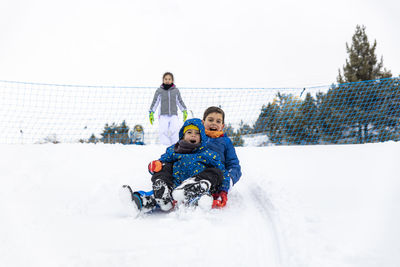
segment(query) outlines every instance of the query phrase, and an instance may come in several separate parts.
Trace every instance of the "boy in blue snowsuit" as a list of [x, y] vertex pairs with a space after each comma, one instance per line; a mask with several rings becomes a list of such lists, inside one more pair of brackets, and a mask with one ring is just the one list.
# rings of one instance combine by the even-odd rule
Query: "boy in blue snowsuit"
[[153, 175], [151, 179], [153, 184], [153, 195], [145, 196], [139, 192], [134, 192], [132, 196], [132, 201], [136, 204], [138, 208], [145, 212], [153, 210], [157, 205], [164, 211], [171, 210], [174, 206], [174, 202], [186, 204], [190, 204], [192, 200], [197, 200], [204, 195], [208, 195], [223, 191], [228, 192], [230, 185], [230, 181], [226, 171], [218, 153], [208, 149], [205, 145], [208, 139], [205, 133], [204, 127], [200, 119], [190, 119], [185, 122], [179, 132], [179, 140], [176, 144], [169, 147], [159, 160], [153, 161], [149, 164], [149, 170]]
[[[216, 152], [220, 155], [222, 163], [224, 163], [227, 174], [232, 186], [238, 182], [241, 176], [241, 169], [238, 157], [237, 157], [235, 149], [230, 139], [223, 132], [225, 115], [223, 110], [219, 107], [211, 106], [204, 111], [203, 122], [205, 129], [206, 134], [209, 138], [207, 143], [207, 147], [212, 150]], [[218, 206], [222, 207], [225, 206], [227, 199], [227, 195], [223, 191], [213, 195], [215, 199], [221, 199], [221, 204]]]

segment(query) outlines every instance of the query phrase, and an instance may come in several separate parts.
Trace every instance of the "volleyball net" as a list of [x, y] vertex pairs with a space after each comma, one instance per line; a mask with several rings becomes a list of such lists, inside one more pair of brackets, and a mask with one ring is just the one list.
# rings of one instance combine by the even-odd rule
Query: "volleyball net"
[[[189, 118], [194, 117], [202, 119], [204, 110], [210, 106], [220, 106], [225, 112], [225, 131], [236, 146], [292, 145], [362, 143], [379, 142], [391, 140], [396, 141], [400, 140], [400, 77], [363, 82], [302, 88], [191, 88], [179, 87], [182, 98], [188, 109]], [[0, 144], [87, 143], [158, 144], [158, 113], [155, 114], [155, 123], [151, 125], [149, 119], [149, 109], [156, 87], [137, 87], [91, 86], [46, 84], [6, 81], [0, 81]], [[182, 113], [178, 112], [179, 119], [183, 123]]]

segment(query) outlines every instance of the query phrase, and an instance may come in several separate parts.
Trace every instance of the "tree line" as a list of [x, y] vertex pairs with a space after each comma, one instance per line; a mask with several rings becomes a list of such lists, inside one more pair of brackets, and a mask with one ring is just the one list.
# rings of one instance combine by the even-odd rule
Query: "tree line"
[[364, 26], [357, 25], [355, 33], [352, 38], [352, 45], [345, 44], [348, 55], [345, 64], [338, 74], [337, 79], [337, 85], [333, 84], [326, 93], [319, 92], [314, 97], [308, 92], [303, 100], [294, 95], [278, 93], [274, 101], [263, 106], [258, 118], [253, 126], [244, 125], [237, 131], [233, 133], [239, 146], [243, 144], [241, 133], [264, 134], [268, 135], [268, 142], [275, 144], [319, 144], [360, 143], [379, 142], [391, 140], [400, 141], [400, 78], [392, 78], [392, 73], [383, 67], [383, 58], [378, 60], [375, 51], [377, 45], [376, 40], [370, 45]]

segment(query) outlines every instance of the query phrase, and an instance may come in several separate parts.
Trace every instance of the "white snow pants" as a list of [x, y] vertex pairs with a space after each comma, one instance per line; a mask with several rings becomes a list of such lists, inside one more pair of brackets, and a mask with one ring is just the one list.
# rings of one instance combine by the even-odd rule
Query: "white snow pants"
[[179, 132], [181, 125], [178, 119], [178, 115], [160, 115], [159, 118], [159, 137], [160, 143], [164, 145], [169, 146], [178, 142], [179, 138]]

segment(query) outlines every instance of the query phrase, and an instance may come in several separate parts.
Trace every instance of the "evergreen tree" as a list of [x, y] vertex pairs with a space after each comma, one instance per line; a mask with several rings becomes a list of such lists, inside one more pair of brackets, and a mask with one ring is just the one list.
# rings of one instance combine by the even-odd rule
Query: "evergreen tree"
[[297, 97], [290, 94], [282, 94], [279, 92], [273, 102], [263, 106], [260, 114], [253, 127], [255, 133], [266, 133], [271, 142], [278, 145], [285, 144], [316, 144], [319, 140], [319, 134], [317, 125], [318, 117], [318, 110], [316, 100], [308, 93], [304, 101]]
[[130, 143], [128, 132], [129, 134], [129, 128], [124, 120], [120, 125], [113, 123], [110, 125], [106, 124], [102, 133], [101, 132], [101, 137], [100, 141], [104, 143], [109, 143], [113, 144], [117, 143], [128, 144]]
[[381, 142], [390, 140], [399, 141], [400, 137], [400, 78], [394, 78], [389, 80], [384, 80], [380, 82], [375, 84], [374, 90], [380, 95], [373, 100], [378, 104], [375, 105], [376, 109], [370, 110], [369, 113], [371, 124], [372, 126], [370, 130], [370, 142]]
[[101, 134], [101, 142], [106, 143], [115, 143], [115, 135], [116, 131], [115, 130], [116, 126], [115, 123], [112, 123], [112, 125], [108, 125], [108, 123], [106, 123], [103, 131]]
[[268, 103], [267, 106], [263, 105], [261, 112], [255, 123], [253, 127], [255, 133], [266, 133], [270, 141], [274, 143], [280, 143], [282, 138], [281, 131], [279, 123], [280, 119], [280, 108], [276, 100], [272, 103]]
[[352, 43], [350, 47], [346, 42], [346, 49], [349, 57], [346, 61], [346, 63], [343, 67], [343, 77], [339, 68], [339, 74], [337, 78], [337, 83], [357, 82], [362, 81], [393, 77], [392, 76], [391, 72], [385, 69], [382, 70], [383, 66], [383, 56], [378, 64], [377, 55], [376, 57], [375, 51], [377, 44], [375, 39], [372, 45], [369, 43], [367, 35], [365, 31], [366, 27], [364, 26], [357, 25], [356, 30], [352, 38]]
[[[349, 57], [343, 67], [343, 77], [340, 69], [337, 79], [338, 83], [346, 83], [366, 81], [392, 77], [391, 72], [383, 68], [383, 56], [379, 63], [375, 52], [377, 44], [375, 39], [374, 44], [370, 44], [367, 35], [365, 31], [366, 27], [357, 25], [356, 30], [352, 38], [352, 43], [350, 47], [346, 42], [346, 49]], [[356, 143], [362, 143], [371, 141], [371, 136], [368, 129], [374, 121], [370, 111], [379, 109], [378, 105], [381, 103], [378, 101], [379, 95], [375, 88], [375, 82], [368, 82], [357, 84], [340, 84], [337, 89], [344, 93], [341, 96], [344, 102], [340, 105], [349, 113], [344, 116], [349, 116], [354, 119], [350, 122], [346, 121], [346, 126], [350, 126], [349, 133], [356, 135]]]
[[277, 98], [275, 98], [273, 102], [263, 106], [260, 114], [255, 123], [253, 127], [255, 133], [266, 133], [269, 140], [273, 143], [277, 144], [281, 144], [283, 136], [282, 135], [281, 118], [280, 120], [281, 114], [281, 110], [278, 101], [280, 95], [278, 92]]
[[117, 142], [120, 143], [125, 144], [129, 144], [130, 142], [128, 132], [129, 134], [129, 128], [126, 123], [125, 119], [116, 129], [116, 134]]
[[229, 124], [224, 128], [224, 133], [230, 138], [234, 146], [243, 146], [244, 142], [244, 141], [240, 132], [240, 130], [235, 131], [233, 127]]
[[90, 136], [90, 137], [87, 142], [90, 143], [94, 143], [95, 145], [98, 141], [98, 140], [94, 133]]
[[279, 127], [283, 136], [283, 139], [289, 144], [301, 144], [302, 140], [301, 139], [301, 135], [299, 135], [302, 129], [301, 120], [300, 122], [301, 115], [299, 112], [299, 108], [301, 104], [301, 100], [294, 96], [290, 94], [278, 94], [279, 99], [279, 103], [281, 112], [280, 113], [280, 120]]
[[299, 119], [298, 119], [300, 127], [300, 131], [299, 135], [301, 136], [301, 142], [305, 144], [314, 144], [318, 143], [319, 138], [318, 133], [318, 123], [317, 125], [318, 117], [318, 113], [317, 109], [316, 100], [312, 97], [310, 93], [307, 93], [305, 100], [301, 104], [299, 108]]
[[344, 95], [347, 91], [335, 86], [334, 86], [325, 94], [321, 94], [317, 95], [318, 111], [318, 126], [319, 136], [321, 140], [325, 143], [331, 143], [335, 144], [346, 138], [345, 134], [349, 133], [348, 128], [349, 121], [351, 121], [351, 114], [343, 103], [344, 99], [348, 99]]

